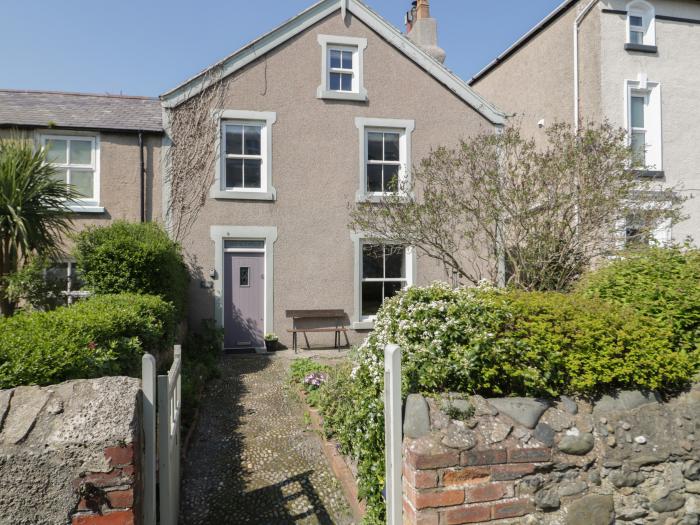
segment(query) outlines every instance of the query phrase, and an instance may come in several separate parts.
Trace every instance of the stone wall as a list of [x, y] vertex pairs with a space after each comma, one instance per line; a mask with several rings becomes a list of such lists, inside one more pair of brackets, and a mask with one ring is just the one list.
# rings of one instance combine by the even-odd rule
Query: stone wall
[[606, 396], [594, 405], [564, 397], [555, 401], [519, 398], [497, 399], [451, 395], [425, 399], [419, 395], [411, 395], [407, 401], [404, 422], [404, 512], [406, 524], [435, 525], [455, 525], [469, 523], [544, 525], [600, 525], [623, 524], [696, 525], [700, 522], [700, 448], [696, 440], [700, 426], [700, 385], [665, 403], [654, 393], [622, 392], [614, 397]]
[[139, 444], [140, 422], [138, 406], [140, 383], [137, 379], [121, 377], [107, 377], [98, 379], [73, 381], [47, 387], [22, 387], [0, 391], [0, 525], [65, 525], [131, 525], [140, 522], [140, 464]]

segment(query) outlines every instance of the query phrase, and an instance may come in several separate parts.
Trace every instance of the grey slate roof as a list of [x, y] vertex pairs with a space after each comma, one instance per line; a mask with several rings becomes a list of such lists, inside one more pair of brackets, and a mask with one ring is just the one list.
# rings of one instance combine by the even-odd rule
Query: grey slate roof
[[116, 95], [103, 95], [60, 92], [48, 92], [20, 90], [0, 90], [0, 127], [47, 127], [51, 121], [58, 128], [80, 128], [101, 130], [139, 131], [159, 132], [163, 130], [160, 100], [154, 98]]

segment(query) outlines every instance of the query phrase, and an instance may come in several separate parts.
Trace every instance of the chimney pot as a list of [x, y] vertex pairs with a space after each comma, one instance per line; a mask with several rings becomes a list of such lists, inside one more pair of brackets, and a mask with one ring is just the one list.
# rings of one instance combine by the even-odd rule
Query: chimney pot
[[417, 0], [416, 5], [416, 19], [423, 19], [430, 18], [430, 11], [429, 0]]
[[417, 0], [413, 2], [413, 7], [411, 14], [416, 13], [413, 17], [407, 15], [407, 37], [411, 40], [439, 62], [444, 63], [445, 57], [445, 51], [439, 47], [437, 35], [437, 21], [430, 16], [430, 11], [429, 0]]

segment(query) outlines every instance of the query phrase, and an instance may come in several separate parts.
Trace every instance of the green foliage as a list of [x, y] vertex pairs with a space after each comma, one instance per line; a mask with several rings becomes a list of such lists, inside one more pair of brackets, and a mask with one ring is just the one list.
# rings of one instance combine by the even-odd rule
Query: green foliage
[[66, 297], [62, 294], [66, 289], [66, 281], [46, 272], [49, 266], [43, 258], [34, 257], [19, 270], [9, 275], [5, 279], [7, 296], [11, 302], [22, 305], [24, 309], [51, 310], [66, 304]]
[[46, 385], [72, 379], [98, 377], [108, 375], [140, 375], [140, 359], [143, 352], [159, 353], [169, 348], [173, 341], [175, 317], [172, 305], [158, 297], [129, 294], [97, 296], [80, 302], [71, 307], [61, 307], [49, 312], [31, 312], [21, 313], [9, 318], [0, 319], [0, 388], [8, 388], [20, 385]]
[[83, 231], [77, 236], [74, 254], [84, 282], [85, 288], [99, 294], [105, 294], [126, 292], [157, 295], [172, 303], [180, 316], [184, 315], [189, 277], [179, 244], [171, 240], [162, 226], [154, 223], [131, 223], [124, 221], [117, 221], [111, 225], [102, 227], [92, 226]]
[[199, 331], [189, 333], [183, 346], [182, 390], [182, 415], [183, 433], [186, 433], [192, 422], [196, 409], [199, 405], [201, 393], [206, 383], [219, 376], [218, 364], [223, 343], [223, 330], [217, 326], [214, 320], [203, 320]]
[[77, 196], [73, 188], [56, 177], [54, 168], [46, 162], [46, 152], [42, 149], [36, 149], [31, 141], [25, 140], [5, 139], [0, 141], [0, 314], [7, 316], [12, 314], [16, 304], [7, 297], [5, 277], [17, 271], [23, 261], [35, 254], [53, 256], [59, 252], [61, 237], [69, 232], [71, 224], [70, 211], [67, 204]]
[[358, 460], [359, 484], [362, 495], [368, 499], [368, 523], [381, 523], [384, 510], [381, 490], [383, 486], [383, 347], [391, 342], [402, 347], [402, 389], [404, 395], [412, 392], [435, 393], [449, 391], [490, 396], [554, 396], [565, 394], [592, 396], [617, 388], [643, 388], [668, 390], [682, 385], [691, 378], [698, 365], [697, 359], [683, 350], [674, 348], [672, 331], [655, 319], [646, 318], [630, 309], [609, 305], [598, 300], [552, 292], [530, 292], [504, 291], [486, 287], [454, 290], [440, 283], [426, 288], [412, 288], [385, 302], [378, 315], [374, 331], [353, 357], [353, 369], [341, 369], [331, 377], [320, 401], [327, 428], [337, 439], [344, 451]]
[[270, 342], [276, 342], [280, 339], [279, 338], [276, 334], [272, 333], [268, 333], [264, 335], [264, 340]]
[[628, 306], [645, 315], [657, 319], [673, 329], [675, 342], [691, 350], [700, 345], [700, 251], [684, 245], [666, 248], [657, 247], [629, 253], [584, 278], [578, 288], [578, 292], [587, 297], [595, 297], [609, 303]]
[[308, 358], [302, 358], [293, 361], [290, 367], [290, 382], [307, 393], [307, 401], [311, 406], [318, 407], [324, 389], [326, 385], [325, 381], [318, 386], [305, 381], [307, 377], [313, 374], [317, 374], [321, 375], [327, 379], [334, 369], [327, 365], [319, 363]]

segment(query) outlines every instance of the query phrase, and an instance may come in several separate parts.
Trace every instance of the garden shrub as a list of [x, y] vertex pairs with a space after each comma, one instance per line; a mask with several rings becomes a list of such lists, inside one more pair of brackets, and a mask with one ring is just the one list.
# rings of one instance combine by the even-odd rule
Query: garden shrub
[[402, 388], [404, 396], [412, 392], [428, 393], [450, 391], [491, 396], [556, 396], [562, 394], [592, 396], [617, 388], [673, 389], [689, 380], [697, 367], [697, 359], [673, 345], [673, 332], [661, 322], [628, 309], [575, 295], [557, 293], [501, 291], [486, 287], [454, 290], [442, 283], [425, 288], [412, 288], [385, 302], [378, 315], [374, 331], [353, 357], [354, 366], [331, 375], [322, 397], [321, 404], [327, 431], [337, 439], [343, 450], [358, 461], [359, 487], [368, 504], [367, 523], [382, 523], [384, 507], [381, 491], [384, 485], [383, 450], [384, 445], [383, 398], [383, 346], [394, 342], [402, 347]]
[[586, 276], [579, 285], [578, 292], [587, 297], [596, 297], [606, 302], [628, 306], [648, 316], [658, 319], [672, 327], [676, 341], [690, 349], [695, 349], [700, 343], [700, 249], [691, 249], [686, 245], [664, 248], [650, 248], [642, 251], [627, 253], [621, 258]]
[[90, 378], [111, 375], [126, 375], [139, 376], [142, 352], [161, 353], [172, 346], [175, 324], [174, 306], [159, 297], [131, 294], [95, 296], [69, 307], [60, 307], [52, 311], [23, 312], [12, 317], [0, 319], [0, 389], [23, 385], [48, 385], [71, 379]]
[[98, 294], [109, 294], [126, 292], [161, 296], [172, 303], [180, 316], [184, 315], [189, 277], [179, 244], [171, 240], [162, 226], [154, 223], [131, 223], [124, 221], [118, 221], [108, 226], [91, 226], [77, 235], [74, 254], [81, 277], [85, 284], [85, 288]]

